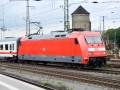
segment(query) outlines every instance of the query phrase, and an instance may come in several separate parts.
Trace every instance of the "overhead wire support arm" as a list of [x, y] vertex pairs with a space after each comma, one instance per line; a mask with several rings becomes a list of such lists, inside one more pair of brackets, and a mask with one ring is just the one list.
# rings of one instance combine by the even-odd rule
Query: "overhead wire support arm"
[[30, 22], [29, 9], [29, 1], [43, 1], [41, 0], [9, 0], [12, 1], [26, 1], [26, 36], [29, 36], [30, 34]]
[[36, 34], [40, 34], [40, 31], [42, 31], [42, 36], [43, 34], [43, 28], [40, 24], [42, 23], [39, 22], [29, 22], [37, 26], [38, 28], [39, 26], [39, 29]]

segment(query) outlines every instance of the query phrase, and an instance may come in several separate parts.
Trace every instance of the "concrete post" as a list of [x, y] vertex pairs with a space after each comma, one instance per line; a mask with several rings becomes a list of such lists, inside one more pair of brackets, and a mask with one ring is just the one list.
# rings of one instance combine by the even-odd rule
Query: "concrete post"
[[120, 49], [119, 51], [119, 57], [120, 55]]
[[115, 52], [114, 56], [116, 60], [116, 58], [117, 56]]

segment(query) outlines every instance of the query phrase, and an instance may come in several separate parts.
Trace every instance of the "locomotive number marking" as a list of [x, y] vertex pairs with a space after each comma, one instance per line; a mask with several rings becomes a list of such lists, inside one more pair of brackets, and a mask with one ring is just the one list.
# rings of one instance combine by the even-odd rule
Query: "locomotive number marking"
[[105, 51], [105, 48], [99, 48], [99, 51]]
[[88, 51], [95, 51], [95, 49], [93, 48], [88, 48]]

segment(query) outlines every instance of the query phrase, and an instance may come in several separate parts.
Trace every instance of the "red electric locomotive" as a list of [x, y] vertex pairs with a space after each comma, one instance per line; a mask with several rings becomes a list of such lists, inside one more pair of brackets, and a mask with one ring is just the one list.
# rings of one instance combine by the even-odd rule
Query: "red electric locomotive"
[[65, 66], [77, 66], [78, 68], [83, 67], [91, 67], [93, 68], [100, 67], [104, 64], [106, 64], [106, 61], [111, 59], [107, 58], [107, 54], [104, 43], [103, 42], [101, 38], [101, 35], [97, 32], [84, 32], [74, 31], [70, 33], [66, 32], [55, 32], [51, 34], [47, 35], [32, 35], [28, 37], [22, 37], [19, 43], [18, 50], [18, 60], [22, 61], [31, 62], [35, 62], [39, 63], [40, 62], [45, 64], [49, 62], [56, 63], [60, 63], [64, 65]]

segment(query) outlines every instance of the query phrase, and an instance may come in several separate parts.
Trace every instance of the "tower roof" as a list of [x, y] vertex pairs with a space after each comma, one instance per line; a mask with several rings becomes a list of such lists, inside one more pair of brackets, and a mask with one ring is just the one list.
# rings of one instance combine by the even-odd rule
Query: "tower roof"
[[86, 11], [81, 5], [71, 14], [91, 14], [87, 11]]

